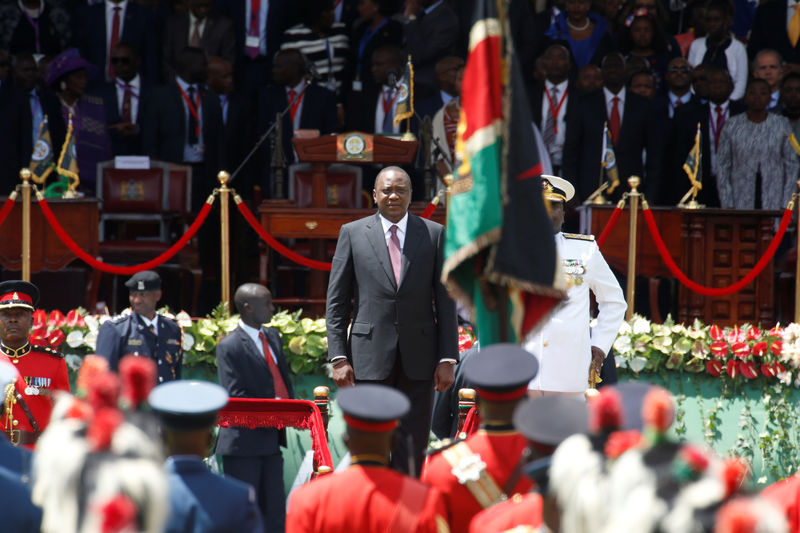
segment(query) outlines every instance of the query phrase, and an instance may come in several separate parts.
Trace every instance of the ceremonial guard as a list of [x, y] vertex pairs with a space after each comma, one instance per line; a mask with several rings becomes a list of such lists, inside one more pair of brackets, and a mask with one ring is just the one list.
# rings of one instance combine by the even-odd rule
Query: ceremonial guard
[[131, 277], [124, 285], [130, 290], [129, 297], [132, 313], [119, 316], [104, 323], [99, 330], [96, 346], [96, 353], [107, 359], [111, 370], [117, 371], [120, 359], [126, 355], [133, 355], [150, 357], [156, 362], [158, 370], [158, 383], [181, 379], [182, 359], [182, 335], [180, 327], [173, 321], [156, 313], [156, 305], [161, 297], [161, 280], [158, 274], [152, 271], [142, 271]]
[[212, 383], [188, 380], [162, 384], [153, 389], [147, 401], [160, 421], [167, 455], [166, 468], [168, 479], [170, 507], [165, 533], [208, 533], [218, 531], [234, 531], [244, 533], [259, 533], [263, 531], [261, 514], [256, 504], [255, 491], [252, 486], [235, 479], [210, 472], [203, 461], [213, 441], [212, 429], [216, 422], [217, 414], [228, 402], [228, 395], [224, 388]]
[[336, 401], [343, 412], [346, 425], [345, 442], [352, 456], [351, 465], [347, 470], [311, 481], [295, 491], [290, 498], [286, 524], [287, 533], [349, 533], [418, 532], [443, 533], [449, 531], [444, 504], [438, 491], [419, 481], [389, 468], [389, 457], [399, 420], [409, 411], [410, 403], [404, 394], [385, 385], [369, 384], [358, 384], [338, 391]]
[[0, 352], [0, 360], [12, 362], [20, 374], [14, 387], [6, 387], [3, 392], [5, 407], [1, 423], [5, 435], [13, 445], [24, 445], [32, 448], [41, 433], [48, 424], [53, 405], [53, 393], [58, 390], [69, 391], [68, 371], [63, 355], [50, 347], [33, 345], [29, 341], [29, 333], [33, 322], [32, 315], [39, 297], [38, 287], [30, 283], [16, 280], [0, 283]]
[[588, 428], [588, 412], [585, 402], [581, 399], [563, 396], [545, 396], [525, 400], [515, 410], [513, 418], [514, 427], [528, 440], [528, 450], [526, 454], [529, 460], [523, 471], [536, 483], [535, 491], [524, 495], [515, 493], [510, 499], [482, 511], [475, 516], [470, 524], [470, 533], [480, 533], [506, 531], [537, 531], [543, 524], [553, 531], [559, 530], [555, 527], [558, 510], [554, 500], [547, 495], [548, 475], [551, 455], [562, 441], [573, 434], [586, 432]]
[[[604, 360], [611, 348], [627, 308], [623, 293], [616, 278], [604, 259], [593, 236], [560, 232], [564, 219], [565, 205], [574, 195], [574, 187], [567, 181], [558, 177], [542, 175], [545, 198], [549, 201], [551, 218], [553, 222], [558, 255], [561, 260], [567, 283], [567, 298], [551, 316], [545, 325], [526, 339], [523, 345], [527, 351], [535, 355], [539, 363], [539, 371], [528, 387], [534, 391], [570, 393], [582, 394], [587, 388], [592, 364], [598, 377]], [[590, 328], [590, 291], [594, 294], [599, 308], [596, 325]]]
[[526, 439], [512, 426], [512, 415], [517, 404], [525, 397], [528, 382], [536, 375], [538, 365], [536, 359], [516, 344], [496, 344], [482, 349], [464, 363], [464, 378], [476, 388], [481, 417], [481, 429], [465, 440], [443, 449], [430, 458], [421, 479], [442, 492], [448, 512], [448, 520], [453, 531], [467, 532], [471, 519], [482, 510], [505, 500], [515, 494], [528, 492], [534, 484], [522, 474], [521, 457], [527, 446]]

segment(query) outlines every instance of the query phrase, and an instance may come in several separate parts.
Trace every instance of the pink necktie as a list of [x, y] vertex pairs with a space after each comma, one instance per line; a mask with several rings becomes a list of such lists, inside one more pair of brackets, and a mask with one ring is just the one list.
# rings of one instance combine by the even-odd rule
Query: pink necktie
[[402, 251], [397, 233], [398, 226], [393, 224], [390, 228], [391, 237], [390, 237], [388, 249], [396, 282], [399, 288], [401, 272], [401, 255]]

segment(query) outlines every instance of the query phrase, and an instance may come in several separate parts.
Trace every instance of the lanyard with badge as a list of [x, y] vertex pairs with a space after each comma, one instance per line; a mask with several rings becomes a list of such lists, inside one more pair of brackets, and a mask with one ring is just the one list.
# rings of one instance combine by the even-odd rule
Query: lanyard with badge
[[549, 108], [551, 115], [553, 118], [553, 130], [554, 134], [558, 135], [558, 116], [568, 94], [568, 89], [566, 89], [559, 102], [557, 107], [554, 107], [552, 99], [550, 95], [550, 91], [546, 90], [544, 91], [547, 98]]

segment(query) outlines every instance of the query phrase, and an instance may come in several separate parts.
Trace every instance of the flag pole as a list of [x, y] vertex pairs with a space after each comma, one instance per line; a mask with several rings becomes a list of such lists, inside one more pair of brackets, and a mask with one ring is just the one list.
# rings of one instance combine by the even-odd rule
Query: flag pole
[[31, 278], [30, 261], [30, 219], [31, 197], [31, 186], [30, 182], [32, 174], [28, 168], [24, 168], [20, 170], [20, 177], [22, 180], [22, 228], [22, 280], [29, 282]]
[[[800, 259], [796, 259], [795, 286], [795, 297], [794, 301], [795, 305], [794, 318], [794, 322], [796, 323], [800, 322], [800, 280]], [[798, 227], [796, 231], [797, 235], [797, 246], [796, 250], [800, 251], [800, 227]], [[793, 199], [797, 199], [800, 197], [800, 193], [796, 192], [793, 196]], [[797, 186], [800, 190], [800, 180], [797, 180]]]
[[628, 183], [631, 189], [629, 194], [630, 202], [630, 208], [628, 254], [626, 289], [626, 293], [628, 306], [626, 312], [626, 320], [632, 319], [634, 312], [635, 290], [636, 254], [637, 224], [639, 201], [641, 194], [638, 190], [641, 180], [639, 176], [629, 176]]

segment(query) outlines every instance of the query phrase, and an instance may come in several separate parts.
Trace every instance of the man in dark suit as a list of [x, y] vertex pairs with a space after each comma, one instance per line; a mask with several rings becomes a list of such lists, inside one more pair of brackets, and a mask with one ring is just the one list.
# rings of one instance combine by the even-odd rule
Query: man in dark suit
[[[580, 108], [568, 125], [563, 156], [562, 175], [569, 177], [575, 185], [577, 199], [582, 203], [601, 183], [601, 161], [604, 126], [607, 122], [613, 140], [621, 184], [611, 197], [618, 198], [624, 190], [627, 178], [632, 175], [641, 176], [643, 186], [641, 190], [648, 193], [655, 190], [660, 182], [663, 147], [659, 129], [663, 124], [655, 114], [650, 101], [625, 89], [625, 60], [620, 53], [612, 53], [605, 56], [602, 63], [603, 89], [587, 95], [582, 99]], [[646, 167], [643, 163], [643, 152], [646, 148]]]
[[[461, 57], [455, 56], [447, 56], [436, 63], [435, 70], [436, 81], [438, 90], [433, 95], [426, 99], [422, 100], [415, 99], [420, 103], [415, 103], [415, 108], [418, 114], [422, 117], [428, 116], [432, 119], [439, 110], [452, 99], [460, 96], [457, 89], [457, 79], [458, 71], [464, 67], [465, 62]], [[417, 122], [413, 119], [412, 123]], [[419, 124], [413, 124], [418, 127]]]
[[709, 102], [705, 104], [697, 103], [679, 107], [673, 120], [672, 134], [668, 146], [669, 162], [665, 170], [666, 175], [659, 198], [654, 202], [660, 205], [676, 205], [680, 199], [690, 188], [690, 183], [682, 166], [694, 142], [699, 122], [701, 131], [702, 179], [703, 188], [698, 195], [698, 201], [708, 207], [720, 207], [716, 183], [715, 162], [717, 142], [725, 123], [729, 118], [746, 110], [746, 105], [740, 101], [731, 101], [729, 97], [733, 89], [733, 84], [729, 72], [719, 67], [710, 67], [707, 74]]
[[[104, 74], [106, 81], [111, 81], [114, 75], [113, 66], [110, 62], [110, 53], [119, 42], [126, 42], [136, 47], [142, 60], [142, 75], [150, 83], [157, 83], [159, 69], [157, 44], [158, 36], [154, 29], [156, 25], [155, 18], [150, 10], [134, 2], [126, 0], [105, 0], [104, 2], [89, 6], [82, 7], [77, 17], [76, 40], [81, 56], [99, 68]], [[101, 82], [104, 78], [97, 76], [95, 83]]]
[[800, 16], [795, 14], [799, 8], [793, 7], [798, 3], [793, 0], [770, 0], [760, 3], [756, 9], [755, 16], [747, 47], [749, 56], [752, 60], [759, 51], [766, 49], [772, 49], [778, 52], [785, 62], [792, 64], [791, 68], [800, 70], [800, 37], [792, 34], [791, 21], [793, 17]]
[[23, 161], [20, 156], [20, 143], [30, 140], [23, 139], [23, 104], [26, 103], [22, 95], [11, 82], [9, 57], [5, 51], [0, 50], [0, 159], [3, 163], [0, 169], [0, 194], [8, 195], [19, 182], [18, 172], [23, 165], [27, 166], [28, 161]]
[[371, 75], [375, 83], [365, 85], [360, 104], [354, 107], [348, 108], [346, 130], [357, 130], [371, 133], [399, 131], [399, 126], [395, 127], [393, 123], [394, 110], [396, 109], [397, 89], [389, 86], [389, 73], [393, 72], [398, 78], [404, 67], [404, 57], [401, 49], [393, 45], [383, 45], [375, 50], [372, 55]]
[[459, 19], [449, 4], [437, 0], [406, 0], [406, 16], [410, 19], [404, 27], [405, 45], [405, 53], [412, 56], [415, 74], [415, 92], [419, 99], [425, 99], [435, 94], [436, 89], [434, 68], [437, 62], [444, 57], [456, 54], [459, 31]]
[[217, 56], [233, 64], [236, 58], [235, 39], [235, 34], [232, 22], [229, 18], [209, 13], [211, 8], [211, 0], [189, 0], [189, 7], [186, 11], [173, 13], [166, 22], [162, 38], [162, 76], [165, 81], [171, 81], [175, 74], [175, 66], [180, 51], [187, 46], [202, 48], [208, 56]]
[[[296, 3], [289, 0], [215, 0], [214, 11], [226, 16], [232, 20], [235, 33], [235, 56], [234, 69], [237, 85], [249, 95], [255, 95], [256, 91], [270, 82], [271, 66], [274, 54], [279, 50], [284, 31], [299, 21], [299, 10]], [[252, 6], [258, 7], [258, 17], [254, 19], [251, 15]]]
[[146, 100], [151, 86], [143, 80], [139, 72], [141, 62], [135, 47], [125, 43], [119, 43], [112, 52], [111, 61], [115, 69], [116, 77], [113, 82], [103, 84], [95, 91], [102, 97], [106, 113], [106, 120], [110, 134], [112, 145], [112, 154], [117, 155], [138, 155], [142, 153], [141, 130], [141, 125], [143, 114], [143, 107], [142, 102]]
[[[15, 171], [10, 181], [15, 185], [20, 181], [17, 173], [21, 167], [30, 164], [34, 144], [42, 122], [47, 116], [52, 148], [57, 156], [64, 142], [66, 128], [61, 110], [61, 103], [54, 93], [42, 87], [42, 73], [32, 54], [21, 54], [14, 57], [13, 66], [14, 85], [20, 96], [18, 109], [0, 113], [0, 121], [3, 125], [0, 129], [0, 136], [12, 134], [16, 136], [18, 153], [17, 163], [6, 167]], [[13, 128], [6, 125], [12, 122], [17, 111], [21, 120], [19, 134], [15, 133]]]
[[548, 151], [554, 174], [560, 174], [563, 158], [564, 143], [566, 138], [568, 126], [579, 105], [579, 97], [572, 81], [568, 78], [571, 68], [570, 54], [568, 49], [559, 43], [549, 46], [542, 57], [543, 65], [547, 77], [543, 84], [538, 83], [531, 88], [530, 95], [530, 107], [533, 120], [542, 133], [542, 140]]
[[393, 468], [412, 475], [418, 475], [429, 434], [434, 390], [444, 392], [454, 381], [453, 366], [458, 360], [456, 309], [440, 280], [443, 260], [444, 228], [440, 225], [407, 212], [411, 197], [411, 182], [407, 173], [398, 167], [386, 167], [378, 175], [373, 193], [378, 213], [344, 225], [340, 230], [328, 287], [326, 315], [329, 359], [333, 367], [333, 379], [341, 388], [357, 382], [374, 382], [397, 388], [411, 399], [412, 409], [402, 420], [399, 429], [399, 445], [392, 457]]
[[665, 80], [668, 88], [666, 95], [659, 98], [665, 104], [669, 118], [673, 119], [677, 110], [680, 106], [690, 104], [695, 105], [700, 103], [700, 99], [692, 92], [692, 83], [693, 69], [691, 65], [685, 58], [680, 57], [673, 59], [669, 62], [665, 76]]
[[[259, 91], [257, 105], [256, 138], [260, 138], [275, 121], [277, 115], [293, 102], [295, 102], [283, 116], [282, 127], [282, 142], [283, 154], [288, 165], [294, 162], [294, 152], [292, 142], [295, 129], [316, 129], [323, 135], [336, 132], [338, 128], [336, 102], [336, 95], [332, 91], [307, 81], [306, 76], [306, 63], [302, 54], [296, 49], [286, 49], [276, 53], [272, 67], [273, 84]], [[271, 153], [266, 149], [262, 149], [262, 171], [259, 179], [263, 194], [269, 194], [271, 190]]]
[[192, 208], [198, 211], [216, 183], [216, 174], [219, 170], [222, 157], [222, 117], [218, 97], [203, 88], [207, 77], [207, 60], [202, 49], [188, 47], [181, 52], [176, 80], [164, 86], [153, 89], [144, 104], [144, 114], [142, 122], [142, 152], [154, 159], [192, 166]]
[[[270, 291], [261, 285], [249, 283], [240, 286], [236, 291], [234, 300], [240, 319], [238, 326], [218, 344], [216, 349], [219, 381], [232, 398], [293, 398], [293, 393], [280, 337], [278, 331], [262, 326], [271, 320], [274, 310]], [[251, 429], [230, 427], [220, 428], [215, 454], [222, 455], [224, 473], [249, 484], [256, 489], [256, 500], [264, 517], [265, 531], [283, 532], [285, 517], [285, 495], [283, 485], [283, 461], [279, 445], [285, 445], [285, 436], [275, 428], [263, 428]]]

